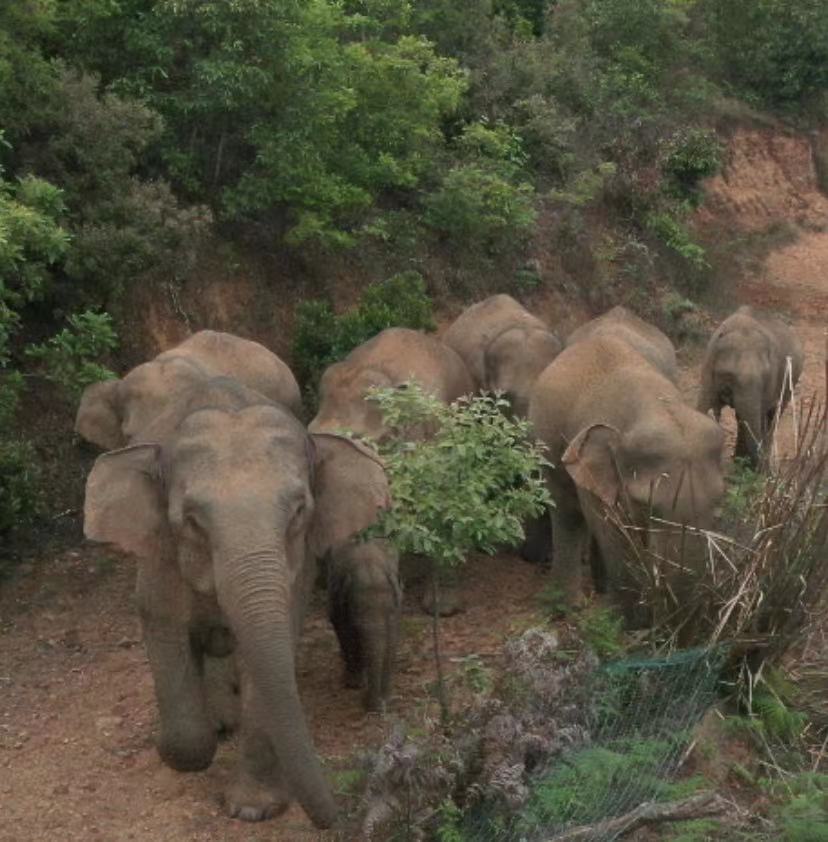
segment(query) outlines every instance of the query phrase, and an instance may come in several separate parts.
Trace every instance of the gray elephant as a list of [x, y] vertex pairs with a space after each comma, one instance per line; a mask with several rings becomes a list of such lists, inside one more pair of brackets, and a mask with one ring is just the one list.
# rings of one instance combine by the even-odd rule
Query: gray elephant
[[158, 355], [154, 360], [135, 367], [124, 378], [93, 384], [84, 391], [75, 421], [75, 431], [86, 440], [106, 450], [117, 449], [148, 435], [149, 424], [160, 425], [160, 430], [174, 422], [163, 418], [174, 396], [212, 377], [222, 375], [230, 377], [287, 407], [298, 416], [301, 412], [301, 399], [298, 385], [290, 369], [280, 358], [258, 343], [225, 333], [203, 330], [193, 335], [174, 348]]
[[[731, 406], [735, 411], [738, 429], [735, 454], [747, 458], [753, 467], [758, 466], [760, 457], [773, 435], [776, 418], [783, 412], [791, 397], [791, 385], [795, 386], [802, 372], [804, 356], [801, 343], [793, 331], [780, 320], [758, 313], [749, 306], [743, 306], [725, 320], [711, 336], [702, 366], [700, 395], [697, 408], [703, 413], [712, 409], [718, 421], [723, 406]], [[791, 360], [791, 378], [787, 379], [787, 358]]]
[[[390, 493], [384, 467], [378, 457], [361, 443], [344, 437], [322, 433], [314, 436], [319, 456], [316, 463], [317, 481], [326, 487], [349, 489], [348, 504], [349, 518], [332, 521], [322, 543], [330, 549], [326, 558], [329, 616], [337, 636], [345, 666], [345, 685], [353, 688], [364, 687], [364, 705], [370, 712], [383, 710], [389, 698], [399, 632], [402, 592], [399, 577], [399, 558], [393, 546], [380, 538], [366, 539], [359, 533], [376, 523], [378, 512], [390, 506]], [[354, 476], [359, 476], [362, 482], [354, 483]]]
[[474, 391], [474, 385], [464, 363], [457, 353], [433, 336], [406, 328], [388, 328], [356, 348], [342, 361], [328, 367], [321, 378], [319, 388], [319, 411], [308, 427], [312, 432], [332, 432], [346, 430], [380, 440], [387, 432], [377, 403], [364, 399], [368, 389], [374, 386], [399, 387], [409, 381], [416, 381], [427, 392], [447, 403]]
[[364, 705], [368, 711], [379, 712], [384, 710], [390, 695], [399, 631], [402, 596], [397, 553], [387, 541], [375, 539], [367, 542], [354, 538], [331, 551], [328, 573], [328, 604], [329, 616], [337, 636], [345, 665], [345, 686], [355, 688], [364, 687]]
[[584, 340], [595, 337], [609, 337], [623, 341], [644, 357], [659, 371], [675, 384], [678, 373], [675, 349], [670, 339], [661, 331], [653, 325], [643, 320], [623, 306], [616, 306], [605, 313], [580, 326], [568, 336], [565, 343], [567, 347]]
[[[553, 571], [571, 604], [582, 601], [581, 564], [585, 553], [591, 553], [593, 566], [619, 601], [629, 624], [640, 621], [638, 598], [625, 573], [623, 549], [613, 528], [604, 520], [602, 507], [625, 501], [639, 525], [646, 525], [648, 512], [671, 522], [708, 527], [725, 490], [720, 458], [724, 434], [712, 419], [683, 404], [676, 386], [625, 341], [599, 335], [568, 346], [538, 378], [530, 402], [529, 418], [537, 435], [549, 447], [547, 457], [553, 466], [548, 475], [551, 495], [556, 505], [552, 510]], [[651, 534], [653, 551], [668, 554], [676, 550], [677, 532], [667, 529]], [[703, 539], [686, 535], [686, 561], [700, 562]]]
[[136, 597], [155, 688], [160, 720], [159, 753], [167, 764], [180, 771], [204, 769], [213, 761], [217, 737], [203, 672], [205, 657], [235, 657], [239, 666], [241, 718], [241, 757], [238, 773], [225, 794], [229, 814], [253, 821], [276, 814], [295, 796], [318, 827], [329, 827], [335, 820], [336, 806], [315, 754], [298, 694], [295, 678], [296, 643], [316, 570], [316, 560], [332, 551], [331, 541], [352, 529], [351, 499], [374, 495], [377, 509], [387, 504], [386, 484], [373, 488], [377, 462], [365, 454], [362, 472], [355, 452], [351, 473], [316, 471], [337, 444], [329, 437], [312, 438], [290, 411], [226, 377], [198, 387], [188, 401], [190, 411], [174, 431], [159, 443], [140, 443], [99, 456], [87, 481], [84, 530], [88, 539], [110, 543], [138, 558]]
[[466, 364], [478, 390], [502, 392], [510, 404], [515, 415], [525, 418], [532, 386], [539, 373], [557, 356], [563, 346], [560, 340], [544, 322], [534, 316], [509, 295], [497, 294], [472, 305], [462, 312], [442, 336], [442, 341], [457, 352]]

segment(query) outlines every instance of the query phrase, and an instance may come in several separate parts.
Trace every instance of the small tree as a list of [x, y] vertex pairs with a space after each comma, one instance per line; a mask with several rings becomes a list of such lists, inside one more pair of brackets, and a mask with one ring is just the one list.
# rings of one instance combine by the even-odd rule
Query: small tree
[[[523, 524], [526, 519], [541, 514], [550, 501], [543, 477], [544, 460], [540, 445], [530, 437], [528, 421], [510, 419], [503, 412], [507, 402], [496, 396], [462, 398], [448, 406], [425, 392], [415, 383], [409, 383], [405, 389], [374, 389], [369, 398], [378, 402], [391, 435], [378, 447], [389, 473], [393, 503], [374, 530], [394, 543], [400, 552], [425, 555], [433, 560], [432, 586], [434, 590], [433, 633], [439, 700], [444, 720], [449, 715], [439, 649], [438, 609], [438, 581], [440, 573], [463, 566], [470, 552], [479, 551], [491, 554], [501, 547], [517, 545], [524, 537]], [[415, 439], [425, 428], [434, 432], [424, 441]]]

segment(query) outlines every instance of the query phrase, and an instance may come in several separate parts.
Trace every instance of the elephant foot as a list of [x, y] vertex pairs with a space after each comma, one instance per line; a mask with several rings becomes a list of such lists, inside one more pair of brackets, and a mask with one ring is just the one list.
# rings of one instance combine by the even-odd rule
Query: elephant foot
[[278, 816], [286, 810], [290, 802], [289, 798], [276, 788], [263, 784], [243, 773], [239, 778], [232, 783], [225, 792], [225, 804], [228, 816], [250, 822], [262, 821]]
[[427, 587], [421, 599], [421, 606], [423, 611], [427, 614], [432, 615], [436, 614], [441, 617], [448, 617], [453, 616], [465, 610], [459, 590], [445, 587], [441, 589], [438, 596], [437, 604], [435, 607], [434, 595], [431, 587]]

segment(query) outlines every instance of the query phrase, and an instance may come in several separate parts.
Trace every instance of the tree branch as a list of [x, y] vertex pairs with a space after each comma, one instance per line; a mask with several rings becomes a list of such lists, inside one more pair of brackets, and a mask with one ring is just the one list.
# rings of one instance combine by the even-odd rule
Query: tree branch
[[545, 842], [574, 842], [606, 836], [613, 838], [618, 835], [623, 835], [643, 825], [686, 820], [707, 817], [721, 813], [733, 806], [715, 792], [704, 792], [679, 801], [656, 803], [647, 801], [625, 815], [593, 825], [573, 828], [553, 837], [548, 838]]

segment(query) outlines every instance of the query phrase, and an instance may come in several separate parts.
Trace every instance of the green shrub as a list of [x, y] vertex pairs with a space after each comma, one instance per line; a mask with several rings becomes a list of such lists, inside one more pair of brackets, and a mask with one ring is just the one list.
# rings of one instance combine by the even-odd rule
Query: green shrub
[[760, 102], [787, 107], [801, 105], [811, 96], [828, 88], [828, 17], [823, 0], [702, 0], [697, 13], [706, 21], [712, 36], [711, 41], [725, 77], [740, 93]]
[[77, 400], [85, 388], [92, 383], [115, 377], [114, 373], [96, 361], [117, 347], [117, 337], [112, 325], [112, 318], [107, 314], [88, 311], [71, 315], [68, 319], [68, 326], [45, 342], [29, 346], [25, 352], [28, 357], [38, 362], [44, 377], [62, 387], [71, 399]]
[[513, 248], [528, 237], [536, 217], [533, 200], [534, 190], [531, 184], [524, 182], [514, 184], [501, 174], [496, 166], [481, 164], [467, 164], [452, 168], [445, 176], [440, 187], [424, 199], [426, 223], [452, 241], [458, 248], [472, 250], [481, 248], [490, 253], [502, 252]]
[[581, 614], [578, 619], [578, 628], [584, 640], [595, 652], [602, 659], [612, 658], [623, 652], [623, 646], [621, 638], [623, 627], [623, 618], [611, 609], [591, 608]]
[[[529, 438], [528, 422], [510, 419], [501, 412], [505, 402], [490, 396], [463, 398], [448, 406], [425, 392], [414, 382], [405, 389], [375, 389], [371, 397], [379, 404], [386, 425], [395, 433], [379, 448], [388, 470], [393, 506], [382, 515], [377, 530], [396, 545], [401, 553], [412, 553], [432, 558], [442, 569], [463, 565], [468, 554], [475, 550], [492, 554], [503, 546], [514, 546], [524, 539], [523, 523], [526, 518], [539, 515], [550, 501], [541, 474], [544, 463], [540, 447]], [[412, 447], [410, 431], [435, 428], [434, 435]]]
[[777, 815], [785, 842], [824, 842], [828, 837], [828, 775], [813, 773], [800, 775], [787, 784], [792, 798], [778, 810]]
[[0, 440], [0, 536], [25, 527], [36, 517], [40, 509], [39, 476], [37, 453], [31, 443], [23, 439], [4, 436]]
[[686, 226], [671, 213], [667, 211], [651, 212], [646, 219], [646, 226], [651, 232], [677, 255], [687, 262], [692, 269], [699, 273], [707, 271], [709, 266], [705, 249], [694, 241]]
[[662, 170], [669, 180], [672, 192], [680, 199], [687, 199], [694, 205], [699, 204], [703, 198], [698, 186], [700, 181], [715, 174], [721, 166], [722, 146], [715, 133], [701, 128], [692, 128], [677, 132], [672, 136], [667, 144]]

